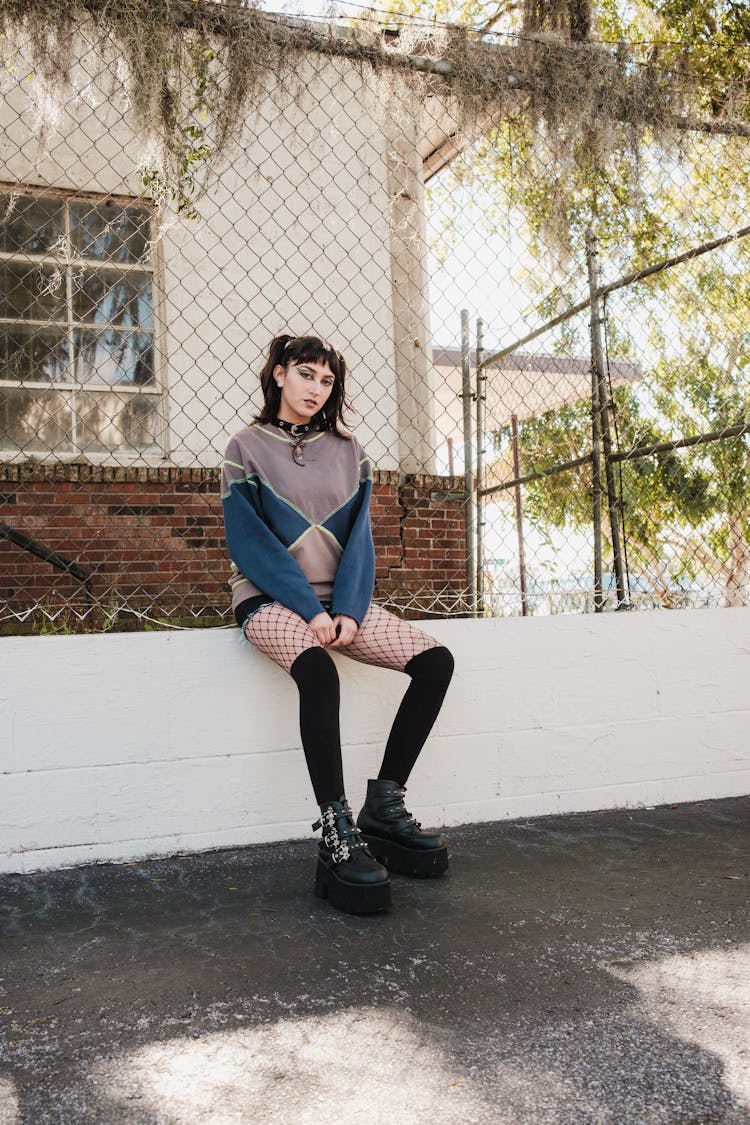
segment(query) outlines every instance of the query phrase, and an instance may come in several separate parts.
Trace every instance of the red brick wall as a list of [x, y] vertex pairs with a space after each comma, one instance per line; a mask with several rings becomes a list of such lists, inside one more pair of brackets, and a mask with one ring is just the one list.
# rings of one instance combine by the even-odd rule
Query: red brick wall
[[[122, 612], [124, 606], [157, 619], [165, 618], [185, 623], [203, 618], [229, 617], [226, 580], [228, 569], [221, 513], [219, 469], [111, 468], [86, 465], [22, 465], [0, 465], [0, 522], [89, 573], [85, 581], [62, 571], [0, 534], [0, 621], [19, 623], [19, 618], [39, 606], [70, 624], [82, 619], [84, 627], [108, 627], [116, 614], [120, 627], [139, 618]], [[399, 487], [398, 473], [378, 472], [375, 478], [372, 518], [377, 560], [377, 598], [399, 606], [408, 616], [441, 615], [462, 609], [461, 594], [464, 584], [464, 538], [463, 507], [459, 483], [445, 478], [414, 477]], [[28, 619], [38, 625], [38, 614]]]
[[377, 598], [400, 606], [405, 617], [445, 616], [465, 612], [466, 554], [464, 507], [462, 482], [457, 479], [422, 476], [410, 477], [398, 488], [398, 473], [378, 475], [393, 477], [386, 499], [382, 525], [378, 524], [377, 499], [383, 486], [376, 480], [373, 510], [373, 528], [378, 564]]

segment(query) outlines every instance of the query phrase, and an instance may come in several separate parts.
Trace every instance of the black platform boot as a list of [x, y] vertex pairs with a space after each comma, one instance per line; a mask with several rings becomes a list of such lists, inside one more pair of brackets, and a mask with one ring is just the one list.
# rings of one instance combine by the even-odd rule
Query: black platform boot
[[357, 820], [357, 825], [374, 855], [393, 872], [418, 877], [425, 877], [442, 874], [448, 867], [448, 848], [440, 834], [423, 832], [420, 825], [406, 809], [404, 803], [405, 788], [391, 780], [368, 780], [366, 802]]
[[335, 908], [350, 914], [372, 913], [389, 909], [391, 904], [391, 887], [388, 871], [373, 857], [354, 822], [348, 802], [342, 796], [341, 800], [321, 805], [321, 818], [312, 825], [313, 829], [322, 828], [323, 835], [320, 843], [314, 893], [319, 897], [328, 899]]

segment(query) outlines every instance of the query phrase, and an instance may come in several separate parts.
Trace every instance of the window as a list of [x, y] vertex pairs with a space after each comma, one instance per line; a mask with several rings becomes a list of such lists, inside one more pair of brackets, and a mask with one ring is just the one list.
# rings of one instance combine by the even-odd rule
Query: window
[[158, 377], [154, 336], [154, 251], [150, 241], [151, 213], [146, 205], [105, 199], [0, 188], [0, 448], [4, 453], [65, 456], [123, 455], [125, 459], [161, 452], [162, 392]]

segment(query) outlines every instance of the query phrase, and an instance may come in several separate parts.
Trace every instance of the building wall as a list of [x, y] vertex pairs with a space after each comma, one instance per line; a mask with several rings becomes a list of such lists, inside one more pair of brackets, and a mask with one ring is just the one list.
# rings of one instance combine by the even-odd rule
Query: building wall
[[[182, 619], [228, 613], [228, 564], [222, 520], [219, 470], [167, 467], [124, 468], [84, 465], [0, 465], [0, 517], [5, 524], [91, 573], [86, 582], [58, 569], [0, 535], [0, 603], [19, 618], [38, 605], [74, 625], [81, 614], [90, 629], [125, 606], [156, 618]], [[403, 607], [407, 615], [422, 614], [426, 606], [439, 614], [463, 608], [464, 511], [462, 494], [450, 478], [415, 477], [400, 485], [396, 471], [375, 473], [372, 519], [377, 559], [377, 597]]]
[[[374, 462], [384, 470], [398, 467], [397, 404], [385, 143], [368, 74], [347, 61], [313, 56], [299, 69], [299, 91], [289, 81], [269, 92], [249, 116], [244, 141], [199, 205], [200, 219], [171, 226], [158, 246], [161, 372], [166, 386], [164, 451], [167, 462], [184, 467], [217, 465], [228, 437], [253, 416], [258, 403], [257, 374], [272, 335], [284, 329], [299, 335], [312, 331], [327, 337], [346, 354], [352, 368], [351, 398], [360, 416], [359, 430]], [[123, 90], [114, 85], [97, 52], [83, 53], [72, 94], [45, 146], [40, 146], [32, 99], [33, 83], [6, 79], [0, 111], [0, 180], [5, 184], [138, 197], [142, 189], [140, 169], [149, 160], [141, 138], [133, 133]], [[111, 463], [128, 463], [121, 453]]]
[[422, 138], [421, 105], [417, 91], [396, 88], [391, 94], [386, 110], [386, 159], [390, 208], [394, 360], [397, 374], [399, 465], [405, 473], [435, 472], [435, 454], [438, 443], [435, 430], [435, 373], [433, 368], [428, 285], [425, 187], [420, 142]]
[[[0, 744], [4, 748], [0, 792], [0, 870], [21, 872], [102, 860], [126, 861], [139, 857], [308, 836], [316, 810], [299, 744], [296, 688], [291, 678], [244, 642], [236, 629], [136, 634], [7, 638], [0, 645]], [[750, 789], [749, 608], [518, 619], [434, 621], [425, 626], [454, 651], [457, 673], [439, 721], [409, 782], [409, 805], [424, 823], [444, 825], [746, 794]], [[367, 778], [376, 773], [388, 724], [404, 689], [406, 679], [396, 672], [367, 668], [336, 655], [342, 679], [342, 723], [348, 796], [358, 807]]]
[[384, 138], [375, 121], [370, 91], [353, 66], [342, 60], [314, 61], [301, 76], [306, 91], [299, 102], [281, 91], [261, 104], [250, 120], [243, 149], [202, 203], [200, 229], [175, 228], [164, 244], [164, 277], [170, 398], [171, 460], [179, 464], [214, 465], [227, 439], [260, 405], [257, 377], [271, 337], [281, 330], [322, 335], [344, 352], [352, 369], [350, 396], [359, 416], [357, 430], [374, 463], [385, 470], [397, 467], [396, 396]]

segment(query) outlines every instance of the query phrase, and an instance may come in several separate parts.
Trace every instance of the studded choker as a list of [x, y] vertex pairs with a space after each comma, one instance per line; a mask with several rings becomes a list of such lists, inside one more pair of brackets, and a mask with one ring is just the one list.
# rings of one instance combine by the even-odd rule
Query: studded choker
[[309, 433], [316, 431], [320, 428], [318, 423], [310, 422], [306, 424], [293, 424], [278, 417], [272, 420], [272, 424], [290, 436], [292, 448], [292, 457], [296, 465], [305, 466], [304, 453], [302, 444]]

